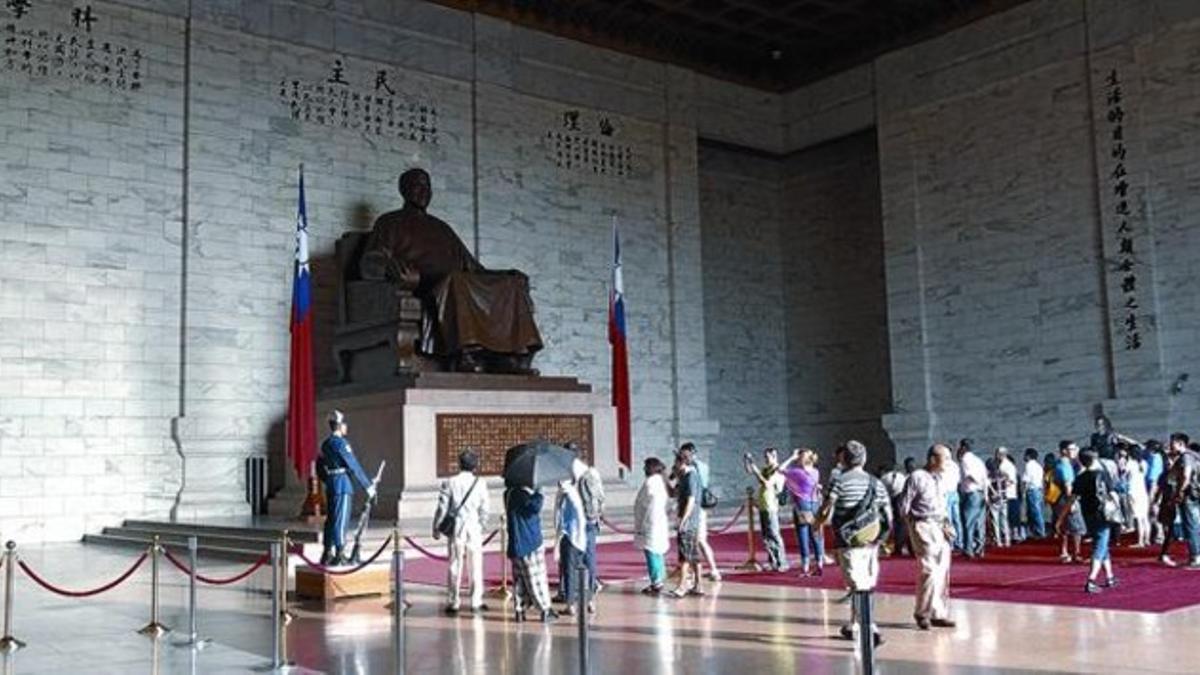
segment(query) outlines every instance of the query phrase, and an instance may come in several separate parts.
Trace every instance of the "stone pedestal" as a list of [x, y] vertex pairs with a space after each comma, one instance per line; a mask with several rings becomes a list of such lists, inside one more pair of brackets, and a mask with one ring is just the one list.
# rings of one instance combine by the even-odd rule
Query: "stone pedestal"
[[559, 444], [574, 440], [591, 453], [594, 464], [606, 480], [619, 477], [616, 452], [614, 411], [606, 395], [592, 392], [591, 387], [572, 378], [533, 377], [455, 373], [423, 373], [409, 377], [386, 390], [356, 388], [352, 385], [326, 389], [317, 396], [322, 438], [328, 434], [323, 421], [331, 408], [341, 409], [347, 416], [351, 446], [368, 474], [373, 474], [381, 461], [388, 461], [379, 489], [379, 501], [373, 516], [391, 520], [400, 512], [406, 517], [432, 512], [439, 481], [456, 472], [456, 456], [465, 444], [482, 452], [481, 474], [490, 477], [494, 511], [499, 512], [499, 475], [504, 451], [509, 446], [542, 438]]
[[321, 600], [328, 602], [343, 598], [376, 595], [385, 595], [391, 591], [390, 566], [386, 564], [373, 564], [353, 573], [341, 575], [330, 574], [307, 566], [298, 567], [295, 572], [295, 586], [297, 596], [301, 598]]

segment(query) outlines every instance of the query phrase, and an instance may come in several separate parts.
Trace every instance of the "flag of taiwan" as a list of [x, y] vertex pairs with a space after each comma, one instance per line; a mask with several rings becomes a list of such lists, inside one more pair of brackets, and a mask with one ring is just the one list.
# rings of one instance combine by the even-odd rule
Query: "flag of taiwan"
[[308, 477], [316, 457], [316, 437], [315, 404], [312, 359], [312, 301], [303, 170], [302, 166], [300, 171], [292, 300], [289, 397], [287, 417], [287, 453], [298, 475], [302, 478]]
[[630, 426], [630, 400], [628, 370], [627, 340], [623, 289], [622, 264], [619, 231], [614, 216], [613, 227], [613, 249], [614, 253], [609, 304], [609, 321], [608, 330], [611, 349], [612, 375], [612, 403], [616, 411], [618, 463], [629, 469], [632, 464], [631, 431]]

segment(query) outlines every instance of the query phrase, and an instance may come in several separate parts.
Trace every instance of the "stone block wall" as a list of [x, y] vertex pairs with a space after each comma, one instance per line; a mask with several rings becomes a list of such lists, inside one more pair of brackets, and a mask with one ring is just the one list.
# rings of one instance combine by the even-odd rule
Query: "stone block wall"
[[783, 288], [787, 299], [786, 326], [786, 361], [789, 433], [794, 444], [811, 446], [820, 450], [823, 469], [832, 466], [832, 449], [850, 439], [860, 440], [868, 446], [870, 464], [875, 467], [892, 460], [893, 447], [880, 425], [881, 415], [892, 411], [891, 399], [878, 157], [875, 135], [867, 130], [791, 154], [781, 165], [781, 244]]
[[198, 518], [245, 514], [243, 460], [265, 454], [282, 466], [298, 168], [304, 163], [316, 310], [315, 358], [319, 380], [332, 378], [330, 320], [335, 312], [333, 246], [342, 231], [368, 228], [376, 215], [399, 205], [395, 178], [407, 167], [422, 166], [433, 174], [433, 212], [452, 224], [485, 265], [528, 271], [547, 348], [537, 365], [547, 374], [575, 375], [606, 392], [609, 380], [606, 318], [613, 216], [622, 229], [633, 382], [635, 461], [717, 428], [706, 412], [699, 208], [695, 156], [697, 108], [711, 124], [731, 124], [710, 100], [747, 95], [742, 89], [714, 82], [698, 88], [692, 73], [414, 0], [345, 2], [132, 0], [91, 3], [94, 22], [75, 25], [76, 2], [46, 0], [19, 17], [6, 6], [0, 19], [16, 35], [48, 31], [47, 58], [54, 59], [54, 35], [96, 40], [95, 49], [138, 48], [139, 87], [85, 82], [66, 67], [61, 74], [0, 63], [0, 90], [9, 104], [0, 113], [0, 317], [7, 323], [0, 344], [0, 530], [23, 541], [73, 538], [129, 516]]
[[[6, 539], [68, 538], [130, 513], [167, 512], [180, 486], [180, 460], [168, 432], [179, 405], [182, 152], [182, 22], [176, 18], [112, 6], [90, 32], [73, 25], [70, 4], [38, 3], [18, 21], [5, 10], [0, 21], [13, 52], [0, 61], [0, 275], [0, 523]], [[78, 65], [90, 49], [93, 59], [110, 64], [110, 73]], [[63, 58], [76, 51], [75, 65], [55, 61], [59, 47]]]
[[708, 457], [714, 480], [726, 487], [748, 483], [740, 461], [742, 451], [751, 451], [757, 459], [766, 446], [789, 447], [786, 326], [791, 298], [786, 298], [781, 249], [780, 161], [773, 157], [709, 144], [701, 147], [700, 162], [705, 321], [709, 412], [722, 423]]

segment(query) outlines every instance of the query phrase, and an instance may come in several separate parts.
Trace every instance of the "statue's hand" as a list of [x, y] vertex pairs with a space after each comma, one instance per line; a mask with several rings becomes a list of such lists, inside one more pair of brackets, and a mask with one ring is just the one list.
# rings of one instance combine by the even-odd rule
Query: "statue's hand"
[[391, 258], [389, 268], [389, 277], [402, 286], [406, 288], [414, 288], [419, 285], [421, 277], [419, 271], [407, 262], [398, 260]]

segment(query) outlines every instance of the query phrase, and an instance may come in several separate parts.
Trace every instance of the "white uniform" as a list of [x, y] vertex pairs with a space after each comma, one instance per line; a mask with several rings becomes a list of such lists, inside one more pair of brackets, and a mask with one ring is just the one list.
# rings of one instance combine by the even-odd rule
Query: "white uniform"
[[472, 472], [463, 471], [444, 481], [439, 490], [438, 504], [434, 519], [434, 530], [451, 509], [458, 507], [456, 533], [447, 541], [449, 562], [447, 583], [448, 591], [448, 607], [458, 609], [460, 605], [460, 591], [464, 563], [469, 557], [471, 590], [471, 608], [478, 608], [482, 603], [484, 582], [483, 569], [483, 530], [488, 518], [489, 497], [485, 479], [476, 477]]

